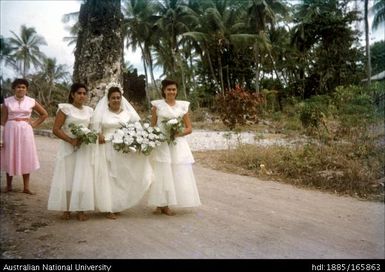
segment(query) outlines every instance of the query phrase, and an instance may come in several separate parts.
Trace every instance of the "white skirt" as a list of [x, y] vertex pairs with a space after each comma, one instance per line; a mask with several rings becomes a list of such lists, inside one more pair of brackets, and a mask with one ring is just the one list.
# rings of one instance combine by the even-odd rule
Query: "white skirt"
[[176, 145], [164, 143], [152, 152], [155, 153], [151, 155], [151, 161], [154, 171], [154, 180], [149, 192], [148, 205], [160, 207], [165, 206], [190, 207], [195, 207], [201, 205], [200, 199], [192, 167], [194, 159], [186, 139], [183, 137], [176, 137]]
[[81, 145], [75, 152], [73, 146], [63, 141], [59, 147], [48, 200], [48, 210], [67, 211], [91, 211], [95, 209], [94, 196], [94, 182], [93, 149], [92, 145]]
[[97, 158], [96, 163], [95, 196], [96, 210], [103, 212], [119, 212], [127, 209], [139, 203], [148, 189], [151, 183], [153, 175], [153, 171], [148, 157], [142, 154], [136, 153], [122, 153], [113, 149], [111, 141], [105, 144], [97, 145], [95, 157]]

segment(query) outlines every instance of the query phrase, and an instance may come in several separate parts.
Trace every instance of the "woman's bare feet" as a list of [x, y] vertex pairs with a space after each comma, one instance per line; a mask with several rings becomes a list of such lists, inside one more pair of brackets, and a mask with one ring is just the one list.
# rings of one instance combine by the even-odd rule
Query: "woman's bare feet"
[[173, 215], [177, 214], [168, 207], [162, 207], [161, 210], [162, 213], [167, 215], [170, 216], [175, 216]]
[[70, 212], [69, 211], [65, 211], [64, 213], [63, 211], [63, 214], [60, 218], [63, 220], [69, 220], [70, 218]]
[[78, 212], [77, 215], [77, 219], [80, 221], [85, 221], [89, 219], [89, 217], [83, 212]]
[[28, 189], [24, 189], [23, 192], [23, 193], [31, 195], [35, 195], [37, 193], [32, 192]]
[[158, 215], [162, 214], [162, 208], [161, 207], [157, 207], [155, 211], [152, 213]]
[[106, 218], [115, 220], [116, 218], [117, 220], [117, 217], [115, 213], [107, 213], [106, 216]]

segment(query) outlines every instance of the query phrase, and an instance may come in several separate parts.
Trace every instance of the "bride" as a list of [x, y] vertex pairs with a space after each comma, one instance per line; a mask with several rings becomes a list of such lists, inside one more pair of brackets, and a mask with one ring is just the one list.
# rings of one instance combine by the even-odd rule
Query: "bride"
[[105, 96], [97, 103], [92, 120], [92, 126], [99, 134], [99, 143], [95, 150], [95, 205], [96, 210], [107, 213], [106, 217], [112, 219], [117, 219], [117, 213], [136, 205], [142, 198], [149, 187], [152, 177], [152, 169], [148, 157], [140, 153], [123, 153], [116, 151], [113, 147], [111, 140], [116, 129], [120, 128], [123, 123], [140, 121], [140, 117], [123, 95], [123, 89], [118, 83], [110, 83], [106, 88]]

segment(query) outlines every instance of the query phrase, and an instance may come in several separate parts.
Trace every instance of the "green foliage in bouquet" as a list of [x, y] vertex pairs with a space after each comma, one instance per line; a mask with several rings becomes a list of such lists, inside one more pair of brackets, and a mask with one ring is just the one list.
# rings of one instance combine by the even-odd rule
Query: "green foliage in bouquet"
[[69, 126], [71, 133], [84, 144], [92, 144], [96, 143], [98, 135], [95, 130], [90, 130], [90, 129], [82, 125], [76, 125], [72, 123], [68, 125]]
[[166, 131], [166, 140], [168, 144], [174, 144], [175, 146], [176, 142], [175, 139], [177, 134], [179, 134], [183, 133], [184, 127], [184, 123], [182, 119], [183, 118], [175, 118], [171, 119], [163, 120], [162, 123]]

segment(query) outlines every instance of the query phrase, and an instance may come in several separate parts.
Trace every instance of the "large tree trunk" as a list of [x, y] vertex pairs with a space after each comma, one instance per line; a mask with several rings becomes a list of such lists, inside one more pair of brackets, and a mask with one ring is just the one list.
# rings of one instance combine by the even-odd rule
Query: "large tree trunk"
[[81, 6], [79, 16], [80, 30], [78, 36], [75, 54], [75, 61], [73, 77], [74, 82], [85, 83], [90, 91], [90, 96], [89, 105], [94, 107], [104, 94], [105, 88], [108, 83], [112, 81], [122, 83], [123, 69], [123, 44], [122, 27], [123, 17], [121, 13], [121, 4], [120, 0], [111, 0], [107, 1], [99, 0], [88, 0]]
[[365, 41], [366, 48], [367, 66], [367, 77], [368, 79], [367, 84], [369, 88], [371, 84], [371, 57], [370, 50], [369, 31], [368, 12], [368, 4], [369, 0], [365, 0], [364, 6], [365, 4], [364, 12], [365, 30], [365, 37], [366, 43]]

